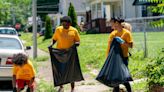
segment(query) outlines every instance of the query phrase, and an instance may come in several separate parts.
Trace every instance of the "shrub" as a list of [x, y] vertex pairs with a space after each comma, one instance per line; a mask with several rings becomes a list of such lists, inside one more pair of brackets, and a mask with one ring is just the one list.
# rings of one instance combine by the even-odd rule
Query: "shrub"
[[148, 84], [149, 88], [152, 88], [154, 86], [162, 86], [163, 88], [164, 84], [164, 53], [163, 52], [158, 55], [160, 56], [158, 56], [154, 59], [151, 60], [151, 63], [148, 64], [146, 68], [146, 72], [145, 70], [146, 74], [145, 72], [147, 79], [148, 77], [147, 81], [148, 79]]
[[86, 31], [86, 34], [95, 34], [99, 33], [99, 29], [97, 28], [92, 28], [94, 29], [90, 29]]
[[75, 27], [79, 32], [80, 30], [80, 28], [77, 23], [77, 15], [73, 5], [72, 4], [71, 2], [69, 8], [68, 12], [68, 16], [70, 16], [72, 20], [72, 26]]
[[44, 36], [44, 40], [45, 39], [51, 38], [53, 33], [52, 30], [51, 20], [49, 16], [46, 16], [46, 28]]

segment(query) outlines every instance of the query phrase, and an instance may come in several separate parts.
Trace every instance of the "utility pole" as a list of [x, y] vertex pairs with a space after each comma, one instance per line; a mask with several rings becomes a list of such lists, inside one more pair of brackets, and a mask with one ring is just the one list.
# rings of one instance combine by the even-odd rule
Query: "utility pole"
[[36, 0], [32, 0], [32, 10], [33, 20], [32, 24], [33, 22], [33, 59], [37, 58], [37, 23], [36, 19], [37, 15], [36, 4]]
[[12, 22], [13, 26], [15, 26], [16, 21], [14, 11], [13, 6], [11, 9], [12, 19], [13, 24]]
[[13, 6], [14, 6], [15, 3], [14, 0], [13, 0], [11, 5], [14, 5], [10, 7], [12, 8], [9, 8], [12, 10], [10, 10], [12, 18], [12, 22], [13, 28], [15, 26], [16, 22], [15, 15], [15, 11]]
[[125, 14], [126, 10], [126, 0], [122, 0], [123, 8], [122, 6], [122, 11], [123, 13], [122, 18], [124, 18], [125, 20], [126, 16], [126, 12]]

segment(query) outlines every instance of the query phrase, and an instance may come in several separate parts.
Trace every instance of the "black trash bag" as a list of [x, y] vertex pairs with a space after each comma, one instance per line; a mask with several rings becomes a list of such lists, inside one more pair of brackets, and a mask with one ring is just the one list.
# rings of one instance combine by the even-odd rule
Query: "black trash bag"
[[116, 87], [120, 85], [118, 84], [122, 84], [133, 80], [126, 65], [124, 64], [122, 51], [120, 45], [116, 40], [115, 38], [114, 38], [111, 45], [109, 54], [103, 66], [96, 79], [97, 80], [102, 83], [106, 85], [112, 87]]
[[81, 70], [78, 56], [76, 46], [72, 46], [71, 48], [63, 50], [59, 49], [57, 49], [49, 47], [49, 50], [51, 59], [52, 69], [54, 82], [54, 86], [58, 86], [69, 83], [73, 83], [72, 82], [84, 80]]

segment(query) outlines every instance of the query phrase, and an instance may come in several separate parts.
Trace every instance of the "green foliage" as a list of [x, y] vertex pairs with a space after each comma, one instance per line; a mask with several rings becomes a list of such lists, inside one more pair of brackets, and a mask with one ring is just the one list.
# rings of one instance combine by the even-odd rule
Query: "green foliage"
[[32, 46], [33, 42], [32, 43], [33, 40], [32, 33], [25, 33], [21, 32], [21, 34], [20, 38], [22, 39], [25, 46]]
[[[153, 13], [164, 14], [164, 0], [146, 0], [149, 2], [155, 3], [159, 3], [159, 4], [156, 5], [158, 6], [150, 6], [147, 8], [153, 12]], [[164, 19], [159, 19], [161, 20], [157, 20], [151, 23], [150, 24], [154, 27], [163, 27], [164, 25]], [[161, 1], [163, 3], [160, 3]]]
[[148, 83], [149, 87], [156, 85], [163, 86], [164, 86], [164, 52], [163, 52], [158, 55], [160, 56], [158, 56], [150, 61], [150, 62], [147, 66], [145, 70], [146, 77], [148, 78]]
[[51, 38], [53, 34], [52, 30], [52, 26], [50, 17], [48, 16], [46, 16], [46, 25], [45, 23], [46, 27], [45, 34], [44, 35], [44, 39], [46, 39]]
[[43, 62], [48, 60], [49, 58], [49, 56], [41, 56], [39, 57], [38, 57], [34, 60], [38, 62]]
[[145, 81], [140, 81], [142, 82], [134, 83], [132, 86], [133, 92], [146, 92], [147, 90], [147, 82]]
[[159, 19], [161, 20], [154, 21], [149, 24], [153, 27], [163, 27], [164, 25], [164, 19]]
[[37, 83], [37, 87], [36, 92], [57, 92], [52, 83], [48, 83], [43, 80], [40, 80], [38, 84]]
[[70, 16], [72, 20], [72, 26], [75, 27], [79, 32], [80, 30], [80, 28], [77, 23], [77, 15], [75, 11], [74, 7], [71, 2], [69, 8], [68, 12], [68, 16]]
[[92, 28], [94, 29], [90, 29], [86, 31], [86, 34], [95, 34], [99, 33], [99, 29], [97, 28]]
[[33, 0], [0, 0], [0, 12], [1, 10], [0, 14], [1, 18], [0, 19], [0, 25], [12, 25], [13, 21], [14, 17], [16, 21], [16, 22], [20, 23], [24, 25], [27, 24], [27, 19], [30, 15], [31, 17], [31, 1]]

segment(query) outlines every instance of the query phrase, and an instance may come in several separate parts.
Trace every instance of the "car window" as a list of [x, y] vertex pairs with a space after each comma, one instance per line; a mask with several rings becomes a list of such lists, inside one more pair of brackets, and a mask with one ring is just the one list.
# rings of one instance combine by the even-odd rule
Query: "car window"
[[17, 34], [15, 30], [11, 29], [0, 29], [0, 34], [11, 34], [16, 35]]
[[22, 49], [21, 44], [17, 39], [11, 38], [0, 38], [0, 49]]

